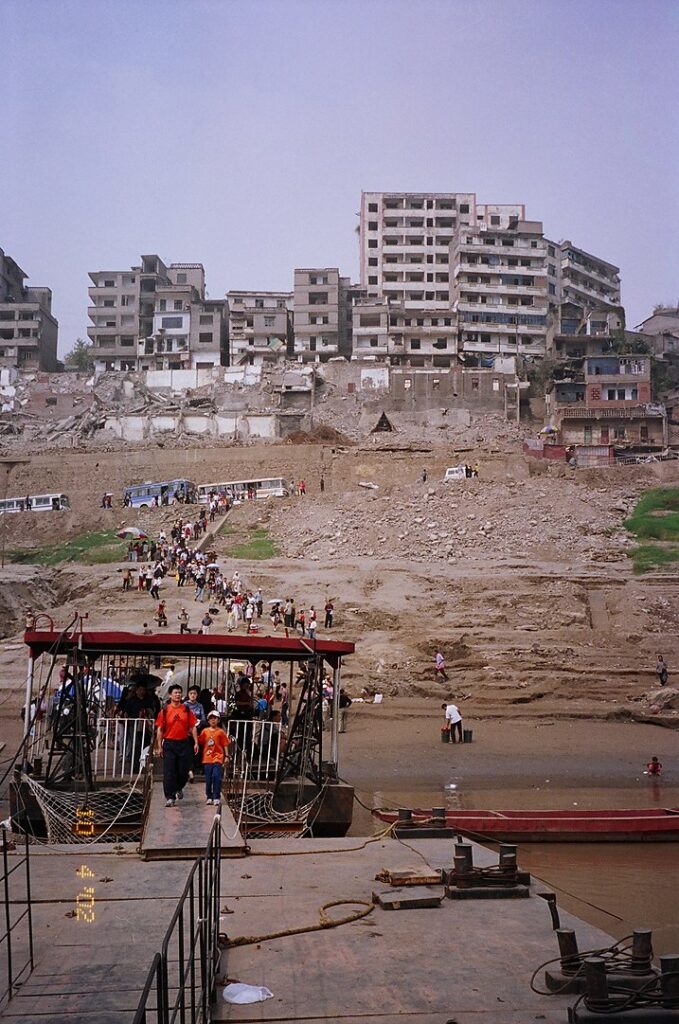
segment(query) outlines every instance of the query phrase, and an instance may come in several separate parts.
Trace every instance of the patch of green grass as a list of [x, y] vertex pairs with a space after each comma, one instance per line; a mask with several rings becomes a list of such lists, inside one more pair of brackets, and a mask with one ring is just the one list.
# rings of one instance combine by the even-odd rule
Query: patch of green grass
[[112, 531], [81, 534], [61, 544], [49, 545], [39, 548], [14, 550], [7, 553], [8, 560], [15, 563], [54, 566], [67, 561], [79, 562], [83, 564], [106, 564], [125, 560], [127, 545], [120, 541]]
[[234, 559], [255, 560], [263, 560], [276, 557], [278, 550], [266, 529], [251, 529], [248, 536], [243, 540], [227, 550], [226, 555]]
[[679, 541], [679, 488], [669, 487], [667, 488], [653, 488], [642, 495], [632, 514], [624, 523], [626, 529], [640, 539], [652, 539], [662, 541]]
[[633, 563], [633, 573], [642, 574], [654, 568], [667, 565], [679, 561], [679, 546], [665, 546], [650, 544], [637, 547], [630, 555]]

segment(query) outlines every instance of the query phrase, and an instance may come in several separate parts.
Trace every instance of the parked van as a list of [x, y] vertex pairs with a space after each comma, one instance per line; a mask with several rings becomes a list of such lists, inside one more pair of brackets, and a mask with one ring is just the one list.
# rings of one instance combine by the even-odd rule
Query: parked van
[[444, 477], [444, 482], [455, 480], [465, 479], [465, 467], [463, 464], [446, 469]]

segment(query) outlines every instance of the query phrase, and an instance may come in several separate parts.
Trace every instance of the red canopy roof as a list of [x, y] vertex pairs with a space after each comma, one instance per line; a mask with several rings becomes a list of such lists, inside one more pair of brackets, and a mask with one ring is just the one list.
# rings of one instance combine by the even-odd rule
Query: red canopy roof
[[60, 640], [61, 633], [54, 630], [34, 630], [25, 632], [24, 639], [34, 658], [46, 652], [65, 653], [75, 648], [95, 657], [105, 654], [142, 654], [180, 657], [197, 656], [252, 660], [296, 661], [309, 659], [318, 653], [334, 667], [342, 656], [354, 653], [355, 645], [349, 642], [320, 639], [313, 640], [300, 637], [245, 635], [159, 633], [148, 635], [119, 631], [87, 631], [68, 634]]

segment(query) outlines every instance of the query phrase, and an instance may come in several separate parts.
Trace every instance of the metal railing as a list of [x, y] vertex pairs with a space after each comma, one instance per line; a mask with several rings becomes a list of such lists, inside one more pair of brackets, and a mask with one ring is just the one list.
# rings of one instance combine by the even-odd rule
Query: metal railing
[[151, 719], [101, 718], [97, 721], [92, 764], [93, 776], [96, 781], [121, 780], [136, 776], [140, 769], [144, 752], [153, 742], [154, 723]]
[[221, 817], [216, 815], [204, 854], [195, 861], [160, 948], [154, 955], [132, 1024], [208, 1024], [219, 962], [219, 917], [221, 862]]
[[276, 776], [281, 750], [281, 733], [279, 724], [266, 721], [232, 719], [228, 722], [227, 729], [231, 742], [229, 751], [231, 756], [230, 765], [226, 774], [233, 779], [241, 779], [247, 774], [251, 780], [263, 780], [272, 779]]
[[[4, 915], [4, 930], [0, 935], [0, 950], [3, 969], [6, 973], [6, 987], [0, 990], [0, 1010], [12, 999], [21, 985], [31, 973], [34, 967], [33, 933], [32, 926], [30, 862], [28, 834], [26, 834], [21, 842], [24, 847], [23, 854], [19, 853], [17, 847], [9, 844], [7, 828], [2, 827], [2, 875], [0, 880], [3, 887]], [[23, 899], [12, 895], [10, 884], [11, 875], [24, 868], [25, 892]], [[19, 943], [14, 935], [15, 931], [25, 921], [23, 932]], [[9, 853], [12, 849], [16, 850], [16, 861], [10, 868], [9, 861]], [[26, 904], [22, 910], [18, 909], [22, 902]], [[23, 961], [19, 967], [17, 960]]]

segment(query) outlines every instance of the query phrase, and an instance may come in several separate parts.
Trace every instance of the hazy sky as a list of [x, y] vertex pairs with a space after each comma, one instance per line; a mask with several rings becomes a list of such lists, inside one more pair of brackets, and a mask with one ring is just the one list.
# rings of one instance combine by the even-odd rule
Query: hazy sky
[[87, 330], [88, 270], [128, 268], [144, 253], [157, 253], [167, 261], [202, 261], [211, 297], [222, 296], [228, 288], [291, 289], [294, 266], [336, 266], [358, 278], [357, 219], [361, 190], [476, 191], [480, 202], [523, 202], [552, 239], [567, 239], [620, 266], [629, 325], [637, 324], [657, 301], [679, 301], [679, 2], [675, 0], [444, 0], [133, 0], [0, 0], [0, 81], [3, 123], [0, 138], [0, 246], [29, 273], [30, 283], [52, 286], [62, 354]]

